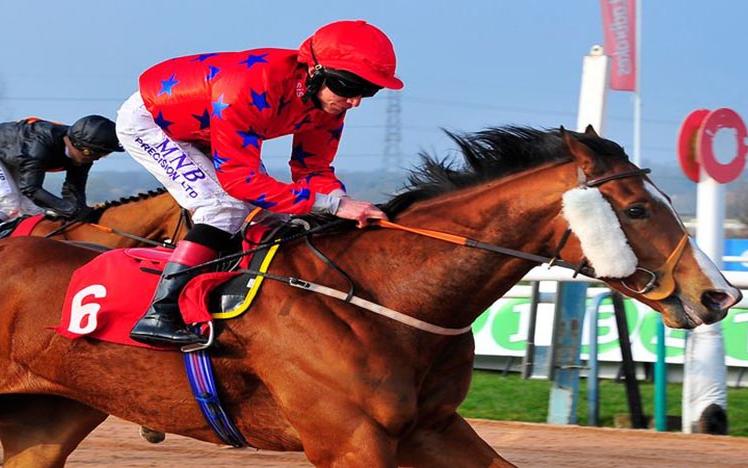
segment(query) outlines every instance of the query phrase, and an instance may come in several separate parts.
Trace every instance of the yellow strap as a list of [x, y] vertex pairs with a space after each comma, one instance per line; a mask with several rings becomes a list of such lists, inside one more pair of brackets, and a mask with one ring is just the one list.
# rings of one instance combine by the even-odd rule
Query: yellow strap
[[[248, 309], [259, 290], [260, 286], [264, 280], [264, 276], [256, 276], [250, 289], [244, 299], [243, 302], [232, 309], [224, 312], [216, 312], [211, 314], [214, 319], [227, 319], [234, 318], [242, 314]], [[266, 273], [273, 258], [280, 245], [276, 244], [269, 248], [268, 252], [258, 270], [263, 273]]]

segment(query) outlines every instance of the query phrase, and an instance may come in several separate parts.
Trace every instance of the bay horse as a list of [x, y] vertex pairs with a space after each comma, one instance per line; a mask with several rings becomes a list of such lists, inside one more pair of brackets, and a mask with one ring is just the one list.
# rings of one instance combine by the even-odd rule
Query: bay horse
[[59, 220], [43, 219], [36, 225], [31, 233], [32, 236], [46, 236], [55, 239], [90, 243], [112, 248], [120, 248], [140, 246], [149, 244], [141, 239], [159, 242], [166, 240], [173, 242], [185, 236], [188, 229], [184, 221], [181, 208], [165, 189], [161, 188], [144, 193], [107, 202], [93, 208], [102, 214], [96, 224]]
[[[453, 330], [468, 327], [487, 307], [519, 281], [543, 257], [598, 275], [611, 287], [658, 310], [669, 327], [688, 328], [721, 320], [741, 296], [689, 237], [668, 200], [614, 142], [599, 137], [590, 127], [585, 133], [506, 127], [453, 137], [465, 156], [465, 168], [426, 157], [421, 168], [411, 175], [409, 188], [385, 205], [392, 221], [403, 227], [430, 231], [410, 232], [381, 228], [351, 229], [314, 238], [315, 246], [352, 279], [358, 296], [431, 325]], [[217, 324], [218, 337], [211, 353], [222, 400], [249, 444], [260, 449], [303, 451], [316, 466], [389, 467], [399, 465], [433, 467], [513, 466], [479, 437], [457, 411], [469, 388], [474, 354], [473, 333], [441, 334], [414, 328], [347, 303], [268, 280], [249, 314]], [[97, 253], [48, 239], [27, 237], [0, 240], [0, 334], [0, 431], [6, 466], [60, 466], [80, 442], [110, 414], [161, 431], [219, 443], [191, 396], [180, 353], [153, 351], [82, 339], [71, 341], [53, 333], [72, 272]], [[302, 241], [281, 247], [269, 271], [345, 290], [348, 284], [334, 268], [319, 261]], [[515, 249], [528, 259], [495, 253], [501, 248]], [[478, 241], [451, 243], [465, 236]], [[583, 264], [588, 256], [595, 273]]]

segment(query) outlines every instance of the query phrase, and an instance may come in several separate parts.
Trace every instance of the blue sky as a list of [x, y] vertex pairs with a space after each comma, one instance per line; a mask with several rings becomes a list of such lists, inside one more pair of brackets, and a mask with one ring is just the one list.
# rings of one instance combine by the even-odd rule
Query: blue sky
[[[0, 0], [4, 19], [0, 34], [0, 120], [11, 120], [31, 115], [69, 123], [82, 115], [97, 113], [113, 118], [121, 102], [135, 90], [139, 73], [163, 59], [186, 54], [273, 46], [295, 48], [319, 26], [337, 19], [363, 18], [380, 27], [394, 40], [398, 57], [398, 75], [407, 83], [401, 97], [403, 166], [414, 164], [419, 149], [445, 154], [451, 146], [438, 128], [472, 132], [491, 125], [520, 124], [540, 127], [575, 126], [582, 59], [594, 43], [603, 43], [599, 0], [447, 1], [410, 2], [383, 0], [363, 2], [341, 1], [199, 1], [131, 0], [118, 2], [97, 0], [39, 1]], [[748, 121], [748, 27], [748, 1], [643, 0], [641, 83], [643, 110], [642, 162], [675, 163], [675, 141], [681, 120], [695, 108], [732, 107]], [[381, 169], [387, 97], [382, 93], [348, 115], [343, 141], [335, 165], [341, 171]], [[608, 100], [607, 136], [632, 149], [632, 94], [613, 91]], [[263, 157], [271, 170], [285, 168], [290, 151], [288, 139], [266, 144]], [[98, 162], [94, 170], [123, 170], [140, 168], [126, 155], [121, 154]]]

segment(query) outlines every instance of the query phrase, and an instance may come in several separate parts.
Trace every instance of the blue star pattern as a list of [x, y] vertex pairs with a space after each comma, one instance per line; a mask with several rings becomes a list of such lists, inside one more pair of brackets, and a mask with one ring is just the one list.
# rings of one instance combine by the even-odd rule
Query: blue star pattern
[[217, 100], [212, 103], [213, 112], [213, 116], [218, 117], [216, 118], [223, 119], [222, 112], [230, 105], [223, 101], [223, 94], [221, 94]]
[[342, 124], [338, 127], [328, 131], [331, 134], [330, 139], [338, 140], [338, 142], [341, 138], [342, 133], [344, 125]]
[[269, 63], [265, 59], [265, 57], [269, 54], [268, 53], [257, 55], [249, 54], [246, 60], [239, 62], [247, 65], [247, 68], [251, 68], [254, 64], [259, 63]]
[[197, 61], [202, 62], [206, 60], [211, 57], [218, 55], [217, 53], [205, 53], [207, 54], [202, 54], [195, 58], [194, 61]]
[[309, 115], [305, 115], [303, 119], [299, 122], [295, 124], [294, 125], [294, 130], [296, 131], [300, 130], [302, 126], [311, 122], [311, 119]]
[[251, 145], [258, 149], [260, 148], [260, 144], [262, 139], [262, 136], [258, 134], [250, 127], [247, 131], [238, 131], [237, 133], [243, 138], [242, 147], [246, 147], [249, 145]]
[[294, 203], [299, 203], [305, 200], [309, 200], [310, 196], [310, 190], [307, 188], [302, 188], [298, 190], [294, 189], [293, 188], [292, 192], [295, 198], [294, 199]]
[[202, 130], [210, 127], [210, 117], [209, 113], [207, 109], [206, 108], [202, 114], [192, 114], [193, 118], [197, 119], [200, 124], [200, 125], [199, 129]]
[[164, 94], [168, 94], [170, 97], [172, 93], [172, 88], [180, 82], [175, 79], [175, 74], [173, 74], [166, 80], [161, 80], [161, 88], [157, 96]]
[[209, 71], [206, 77], [206, 81], [211, 81], [220, 71], [220, 67], [212, 66], [213, 65], [209, 66]]
[[291, 160], [293, 161], [297, 161], [302, 167], [306, 167], [306, 163], [304, 161], [305, 158], [312, 156], [315, 154], [304, 151], [304, 150], [301, 144], [300, 144], [293, 147], [292, 151]]
[[250, 170], [249, 174], [248, 175], [245, 179], [246, 184], [247, 183], [250, 183], [257, 174], [254, 170]]
[[255, 106], [259, 111], [261, 111], [267, 108], [272, 108], [268, 102], [267, 97], [267, 92], [257, 93], [253, 90], [251, 90], [251, 97], [252, 101], [251, 105]]
[[164, 130], [167, 130], [169, 126], [173, 124], [173, 122], [171, 121], [166, 120], [161, 111], [160, 111], [154, 121], [158, 126]]
[[213, 165], [217, 172], [221, 172], [223, 164], [227, 161], [229, 160], [229, 158], [225, 158], [220, 156], [217, 151], [214, 151], [213, 156]]
[[268, 209], [276, 205], [277, 205], [277, 203], [270, 201], [266, 200], [266, 194], [261, 194], [259, 198], [254, 200], [248, 200], [254, 205], [264, 209]]

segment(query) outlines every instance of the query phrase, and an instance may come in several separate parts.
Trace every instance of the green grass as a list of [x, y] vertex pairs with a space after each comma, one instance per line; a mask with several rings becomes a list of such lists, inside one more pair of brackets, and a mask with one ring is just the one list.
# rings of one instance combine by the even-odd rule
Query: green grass
[[[550, 382], [546, 380], [524, 380], [517, 374], [503, 375], [497, 372], [475, 371], [468, 395], [458, 412], [466, 417], [529, 422], [546, 422], [547, 417]], [[614, 416], [618, 414], [629, 414], [624, 384], [609, 380], [601, 380], [599, 389], [600, 401], [599, 417], [601, 426], [613, 427]], [[737, 436], [748, 436], [748, 388], [728, 388], [728, 404], [729, 434]], [[667, 390], [668, 416], [681, 416], [681, 384], [669, 384]], [[652, 383], [640, 382], [639, 386], [642, 399], [643, 412], [647, 415], [652, 415], [653, 409], [654, 387]], [[578, 424], [585, 425], [587, 421], [586, 379], [581, 379], [577, 413]]]

